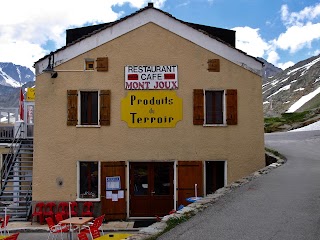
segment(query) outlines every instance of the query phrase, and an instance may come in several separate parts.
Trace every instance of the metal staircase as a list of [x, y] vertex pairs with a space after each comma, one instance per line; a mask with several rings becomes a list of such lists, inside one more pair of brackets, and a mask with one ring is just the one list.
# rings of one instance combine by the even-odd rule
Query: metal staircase
[[32, 179], [33, 157], [33, 139], [26, 139], [21, 137], [23, 134], [23, 124], [21, 124], [14, 139], [11, 144], [10, 150], [2, 164], [1, 173], [0, 205], [0, 216], [4, 216], [6, 210], [6, 214], [10, 215], [10, 221], [24, 221], [28, 220], [31, 211], [32, 193]]

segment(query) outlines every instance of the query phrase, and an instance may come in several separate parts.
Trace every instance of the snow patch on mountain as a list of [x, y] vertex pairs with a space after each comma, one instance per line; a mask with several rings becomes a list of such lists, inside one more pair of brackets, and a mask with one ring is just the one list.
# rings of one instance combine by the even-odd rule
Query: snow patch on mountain
[[9, 86], [16, 87], [14, 88], [20, 87], [20, 82], [17, 81], [11, 77], [5, 72], [4, 72], [2, 68], [0, 66], [0, 74], [1, 74], [3, 78], [1, 82], [0, 80], [0, 84], [5, 86]]
[[301, 107], [306, 103], [316, 96], [316, 95], [320, 93], [320, 88], [319, 86], [316, 90], [302, 97], [291, 106], [286, 112], [289, 113], [295, 112], [297, 110]]

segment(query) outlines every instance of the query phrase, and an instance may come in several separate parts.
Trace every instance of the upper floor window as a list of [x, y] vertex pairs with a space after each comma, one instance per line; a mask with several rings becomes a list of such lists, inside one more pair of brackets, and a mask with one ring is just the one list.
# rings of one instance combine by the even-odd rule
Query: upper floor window
[[205, 91], [205, 124], [224, 124], [224, 111], [224, 91]]
[[85, 65], [85, 70], [94, 70], [94, 61], [92, 60], [86, 60]]
[[81, 108], [80, 119], [81, 125], [98, 125], [98, 92], [96, 91], [82, 91], [80, 92], [81, 98], [80, 106]]
[[89, 125], [104, 126], [110, 125], [110, 90], [89, 91], [67, 90], [67, 107], [68, 111], [67, 116], [67, 126], [76, 126], [78, 125], [85, 126]]
[[193, 121], [194, 125], [237, 125], [237, 90], [232, 89], [222, 90], [212, 90], [194, 89], [193, 98], [194, 104]]

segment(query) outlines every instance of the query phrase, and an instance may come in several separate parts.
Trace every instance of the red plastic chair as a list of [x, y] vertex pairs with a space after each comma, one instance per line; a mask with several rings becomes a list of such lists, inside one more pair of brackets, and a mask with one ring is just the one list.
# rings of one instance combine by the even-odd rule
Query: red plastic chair
[[88, 238], [86, 233], [82, 232], [77, 235], [78, 236], [78, 240], [89, 240], [89, 238]]
[[52, 217], [50, 218], [54, 219], [55, 212], [54, 210], [56, 206], [57, 205], [53, 202], [47, 202], [49, 203], [45, 204], [45, 209], [43, 214], [44, 218], [48, 217]]
[[6, 216], [2, 222], [0, 227], [0, 231], [1, 235], [4, 235], [6, 231], [9, 235], [10, 234], [8, 229], [7, 227], [10, 217], [10, 215], [6, 215]]
[[56, 214], [57, 213], [63, 214], [62, 215], [63, 219], [64, 219], [68, 218], [68, 203], [66, 202], [60, 202], [58, 205]]
[[87, 217], [92, 217], [93, 215], [93, 211], [92, 213], [93, 207], [93, 203], [89, 201], [87, 203], [86, 201], [83, 205], [83, 207], [82, 216]]
[[58, 214], [55, 214], [56, 223], [62, 225], [66, 225], [64, 224], [60, 224], [59, 222], [64, 220], [63, 215], [60, 213], [56, 213]]
[[98, 229], [99, 228], [93, 228], [92, 227], [91, 232], [92, 239], [96, 239], [96, 238], [100, 237], [100, 233]]
[[45, 204], [42, 202], [40, 202], [35, 205], [34, 212], [32, 213], [31, 220], [31, 224], [32, 226], [33, 218], [36, 217], [37, 217], [37, 221], [41, 223], [39, 224], [44, 224], [44, 219], [43, 212]]
[[81, 232], [88, 233], [90, 233], [92, 237], [92, 229], [98, 229], [98, 230], [100, 229], [104, 235], [103, 229], [101, 228], [105, 215], [102, 215], [100, 216], [96, 218], [95, 218], [93, 222], [83, 226], [83, 229], [81, 229]]
[[[77, 202], [71, 202], [70, 209], [71, 207], [71, 217], [75, 217], [78, 216], [77, 209], [78, 206]], [[69, 215], [69, 210], [68, 213]]]
[[69, 228], [67, 226], [63, 226], [59, 224], [55, 225], [53, 219], [54, 218], [49, 217], [45, 219], [48, 225], [49, 229], [49, 234], [47, 239], [49, 239], [52, 233], [53, 234], [59, 234], [60, 232], [61, 236], [61, 239], [63, 239], [63, 237], [62, 233], [67, 233], [69, 232]]
[[19, 232], [14, 234], [13, 234], [2, 239], [5, 240], [17, 240], [20, 233]]

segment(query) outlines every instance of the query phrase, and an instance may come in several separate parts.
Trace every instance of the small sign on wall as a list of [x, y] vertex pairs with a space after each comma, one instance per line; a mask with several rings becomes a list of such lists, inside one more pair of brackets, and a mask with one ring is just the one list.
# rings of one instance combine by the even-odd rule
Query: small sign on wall
[[150, 89], [157, 90], [174, 89], [178, 89], [178, 65], [156, 65], [150, 66], [142, 65], [136, 66], [138, 65], [130, 65], [125, 67], [125, 89], [130, 90], [146, 90]]
[[34, 101], [35, 99], [35, 88], [27, 88], [27, 94], [26, 101]]
[[121, 186], [120, 176], [114, 176], [112, 177], [106, 177], [106, 190], [118, 190], [122, 187]]
[[220, 60], [218, 59], [209, 59], [208, 62], [208, 71], [211, 72], [220, 72]]
[[182, 103], [182, 99], [177, 96], [175, 91], [170, 91], [129, 91], [126, 97], [121, 100], [121, 120], [127, 122], [128, 126], [132, 128], [174, 128], [178, 121], [182, 120], [183, 113]]

